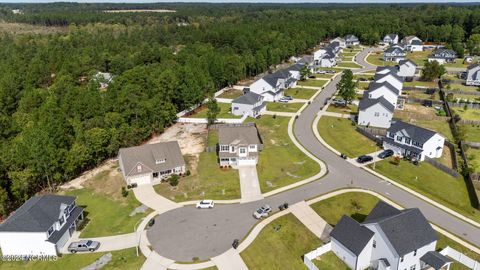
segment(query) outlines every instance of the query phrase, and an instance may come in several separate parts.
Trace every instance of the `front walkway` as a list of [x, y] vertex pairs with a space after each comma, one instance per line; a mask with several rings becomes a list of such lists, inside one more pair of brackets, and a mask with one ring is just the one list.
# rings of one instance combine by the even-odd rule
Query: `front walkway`
[[263, 198], [260, 188], [257, 170], [255, 164], [250, 166], [238, 166], [239, 176], [240, 180], [241, 194], [241, 203], [244, 203], [259, 200]]
[[304, 201], [291, 205], [290, 209], [293, 214], [313, 233], [325, 243], [330, 241], [330, 232], [332, 231], [332, 227], [324, 220]]
[[138, 201], [145, 205], [154, 210], [159, 214], [166, 212], [173, 209], [181, 207], [182, 206], [178, 204], [163, 197], [156, 193], [151, 183], [146, 185], [141, 185], [133, 189], [134, 194]]
[[[232, 248], [218, 256], [211, 259], [215, 264], [219, 270], [248, 270], [248, 268], [241, 257], [238, 251]], [[263, 256], [260, 253], [259, 256]], [[274, 248], [276, 247], [271, 247]], [[264, 251], [267, 252], [269, 251]]]

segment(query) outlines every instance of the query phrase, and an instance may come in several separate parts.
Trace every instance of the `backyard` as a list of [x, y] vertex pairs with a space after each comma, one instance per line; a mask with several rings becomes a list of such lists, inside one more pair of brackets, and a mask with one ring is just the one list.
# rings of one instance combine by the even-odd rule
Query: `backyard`
[[[230, 113], [231, 108], [231, 104], [229, 103], [223, 103], [217, 102], [218, 105], [220, 109], [219, 115], [218, 113], [217, 118], [241, 118], [241, 116], [236, 116]], [[192, 114], [187, 117], [194, 118], [207, 118], [208, 109], [206, 105], [204, 105], [194, 110], [193, 114]]]
[[454, 90], [460, 90], [476, 92], [478, 91], [478, 87], [474, 86], [468, 86], [461, 83], [451, 83], [449, 85], [448, 83], [445, 87], [448, 91], [449, 89]]
[[423, 66], [428, 57], [428, 55], [432, 53], [432, 50], [423, 50], [425, 51], [408, 52], [407, 55], [407, 59], [409, 59], [416, 63], [419, 66]]
[[298, 111], [305, 103], [303, 102], [290, 102], [286, 103], [282, 102], [268, 102], [267, 105], [267, 110], [269, 111], [286, 112], [290, 112], [294, 113]]
[[359, 82], [361, 81], [357, 82], [357, 88], [364, 90], [365, 90], [369, 88], [370, 82]]
[[458, 107], [452, 107], [453, 111], [453, 114], [457, 114], [464, 120], [480, 120], [480, 109], [474, 109]]
[[319, 90], [304, 88], [290, 88], [285, 91], [285, 95], [287, 96], [291, 96], [296, 99], [309, 99]]
[[465, 137], [466, 141], [479, 142], [480, 142], [480, 125], [460, 125], [460, 127], [464, 128], [466, 136]]
[[326, 270], [349, 270], [350, 268], [331, 251], [328, 252], [313, 260], [313, 263], [319, 268], [317, 269]]
[[311, 79], [303, 81], [298, 81], [297, 84], [299, 86], [304, 86], [317, 87], [321, 87], [325, 85], [328, 81], [326, 80], [322, 80]]
[[376, 52], [378, 53], [373, 52], [368, 55], [366, 59], [367, 62], [373, 65], [380, 66], [394, 66], [398, 64], [397, 62], [391, 61], [384, 61], [383, 58], [383, 52]]
[[403, 90], [402, 93], [402, 95], [406, 95], [409, 97], [420, 99], [441, 100], [440, 99], [439, 94], [437, 90], [434, 94], [428, 94], [424, 91], [412, 90]]
[[480, 149], [471, 148], [471, 146], [467, 151], [467, 156], [469, 165], [474, 171], [475, 172], [480, 173]]
[[335, 75], [333, 74], [315, 74], [314, 76], [317, 78], [329, 79], [333, 77]]
[[219, 98], [234, 99], [243, 95], [243, 92], [241, 90], [231, 89], [224, 92], [220, 95], [217, 97]]
[[404, 82], [403, 85], [405, 87], [411, 87], [430, 88], [434, 88], [438, 87], [438, 83], [434, 81], [421, 81], [415, 80], [411, 82]]

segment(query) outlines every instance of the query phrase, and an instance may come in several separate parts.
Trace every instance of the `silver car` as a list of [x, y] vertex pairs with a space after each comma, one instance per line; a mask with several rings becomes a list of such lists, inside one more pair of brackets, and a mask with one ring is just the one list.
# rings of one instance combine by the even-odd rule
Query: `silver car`
[[92, 252], [98, 249], [100, 245], [100, 243], [96, 241], [88, 240], [81, 240], [83, 241], [73, 242], [71, 243], [68, 248], [68, 251], [72, 253], [80, 252], [84, 252], [88, 251]]
[[269, 213], [272, 211], [271, 207], [269, 205], [265, 205], [257, 209], [253, 214], [254, 218], [259, 219], [263, 218], [264, 217], [268, 217]]

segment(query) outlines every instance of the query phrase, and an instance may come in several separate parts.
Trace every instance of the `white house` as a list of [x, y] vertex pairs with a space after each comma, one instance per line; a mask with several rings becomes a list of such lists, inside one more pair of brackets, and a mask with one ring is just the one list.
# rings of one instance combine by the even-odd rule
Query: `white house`
[[405, 46], [408, 51], [412, 52], [419, 51], [423, 51], [423, 44], [422, 40], [415, 36], [408, 36], [403, 39], [402, 38], [402, 42]]
[[449, 269], [452, 261], [434, 250], [439, 237], [418, 208], [399, 210], [380, 200], [364, 221], [360, 223], [348, 216], [343, 216], [330, 233], [332, 251], [352, 269], [357, 270], [369, 268], [383, 270]]
[[401, 95], [401, 90], [400, 90], [396, 88], [387, 81], [381, 83], [375, 82], [370, 83], [368, 90], [368, 98], [371, 99], [377, 99], [383, 96], [385, 99], [391, 103], [396, 107], [398, 96]]
[[398, 155], [412, 158], [416, 160], [423, 161], [425, 157], [434, 158], [439, 158], [442, 156], [445, 139], [444, 137], [436, 132], [430, 130], [397, 120], [391, 122], [391, 124], [383, 143], [383, 148], [393, 150]]
[[0, 246], [3, 256], [21, 256], [27, 258], [30, 256], [57, 256], [60, 250], [68, 241], [78, 226], [83, 220], [83, 208], [77, 206], [75, 202], [76, 198], [71, 196], [49, 195], [39, 195], [31, 198], [27, 201], [0, 225]]
[[218, 135], [219, 135], [218, 147], [219, 151], [218, 153], [220, 166], [231, 166], [252, 165], [256, 165], [258, 162], [258, 153], [263, 147], [259, 134], [255, 125], [245, 124], [247, 125], [222, 125], [219, 129]]
[[249, 92], [233, 100], [231, 104], [231, 110], [232, 114], [239, 116], [245, 114], [251, 117], [255, 118], [263, 113], [266, 109], [266, 102], [263, 101], [264, 97], [253, 92]]
[[345, 36], [345, 42], [347, 47], [351, 46], [355, 46], [360, 44], [360, 43], [359, 39], [354, 35], [350, 34]]
[[339, 47], [342, 48], [346, 48], [347, 44], [346, 46], [346, 42], [345, 39], [340, 37], [336, 37], [335, 39], [331, 40], [331, 43], [336, 42], [338, 42]]
[[436, 61], [441, 64], [455, 62], [455, 60], [457, 57], [456, 52], [450, 49], [441, 48], [439, 49], [438, 49], [433, 53], [428, 56], [428, 60], [429, 62]]
[[475, 65], [471, 65], [467, 68], [466, 75], [466, 85], [480, 86], [480, 64], [473, 64]]
[[403, 60], [399, 62], [398, 67], [397, 65], [398, 73], [397, 73], [400, 77], [407, 78], [412, 78], [415, 76], [417, 67], [416, 63], [408, 59], [407, 60]]
[[336, 55], [329, 53], [330, 54], [326, 54], [320, 59], [316, 62], [317, 66], [324, 67], [332, 67], [336, 65], [337, 63], [336, 59]]
[[136, 185], [151, 184], [165, 179], [171, 175], [174, 174], [180, 175], [186, 172], [186, 168], [184, 159], [177, 141], [170, 141], [125, 148], [120, 148], [118, 157], [119, 161], [119, 166], [123, 175], [127, 185]]
[[106, 89], [109, 85], [109, 84], [113, 82], [113, 80], [114, 76], [110, 73], [106, 72], [102, 72], [98, 71], [93, 77], [93, 80], [99, 83], [100, 85], [100, 89]]
[[364, 126], [369, 126], [373, 127], [386, 128], [390, 127], [392, 117], [395, 109], [395, 105], [389, 102], [386, 98], [382, 96], [378, 98], [374, 99], [370, 99], [368, 91], [365, 91], [362, 99], [360, 100], [359, 105], [358, 124]]
[[383, 43], [386, 44], [397, 44], [399, 40], [399, 36], [396, 34], [387, 34], [383, 39]]
[[279, 70], [274, 73], [268, 74], [251, 84], [246, 90], [263, 96], [265, 101], [276, 101], [284, 96], [284, 90], [289, 88], [295, 86], [296, 80], [289, 71], [285, 70]]
[[[398, 76], [396, 71], [394, 72], [390, 72], [385, 74], [381, 74], [377, 73], [374, 77], [374, 81], [378, 83], [388, 82], [396, 88], [400, 90], [403, 88], [403, 78], [402, 78]], [[396, 70], [396, 68], [391, 66], [392, 70]]]
[[384, 51], [383, 60], [387, 61], [391, 61], [398, 62], [405, 59], [406, 57], [406, 53], [401, 47], [397, 46], [393, 46]]

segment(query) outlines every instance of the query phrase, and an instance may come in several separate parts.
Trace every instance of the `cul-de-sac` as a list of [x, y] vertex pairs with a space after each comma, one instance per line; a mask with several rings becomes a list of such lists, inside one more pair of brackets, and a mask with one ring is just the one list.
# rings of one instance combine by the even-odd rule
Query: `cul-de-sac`
[[0, 2], [0, 270], [21, 269], [98, 270], [102, 269], [183, 270], [365, 270], [480, 270], [480, 3], [472, 1], [324, 1], [215, 1], [211, 2], [143, 1], [21, 1]]

